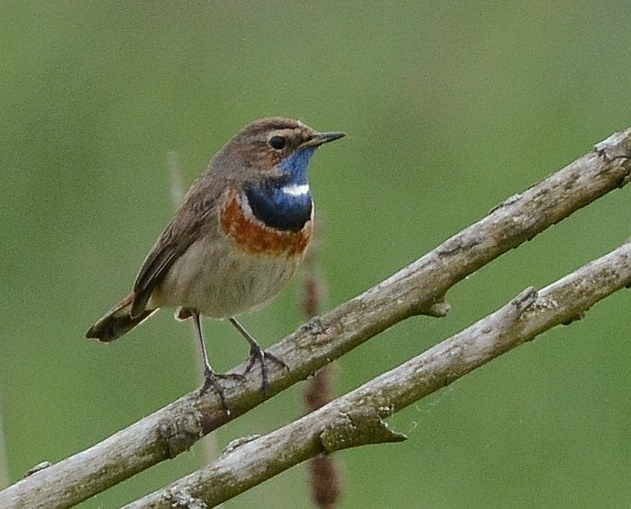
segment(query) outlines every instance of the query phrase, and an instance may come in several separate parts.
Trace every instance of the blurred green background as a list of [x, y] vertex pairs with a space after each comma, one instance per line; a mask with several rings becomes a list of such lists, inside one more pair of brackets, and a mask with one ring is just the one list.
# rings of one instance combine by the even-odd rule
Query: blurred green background
[[[188, 186], [227, 139], [253, 119], [271, 115], [294, 116], [321, 130], [346, 130], [347, 138], [318, 152], [310, 172], [318, 211], [326, 226], [320, 261], [329, 283], [328, 309], [384, 279], [486, 213], [499, 202], [589, 151], [595, 142], [631, 125], [629, 85], [631, 81], [631, 3], [623, 0], [604, 2], [250, 2], [16, 2], [0, 2], [0, 169], [1, 208], [0, 407], [11, 481], [42, 460], [55, 462], [89, 446], [193, 389], [198, 379], [189, 325], [176, 323], [166, 310], [116, 344], [107, 346], [82, 339], [86, 328], [129, 290], [142, 259], [172, 214], [167, 153], [178, 152]], [[393, 428], [410, 436], [406, 443], [343, 451], [344, 507], [452, 508], [457, 507], [627, 507], [631, 496], [631, 295], [623, 291], [595, 307], [584, 320], [513, 351], [389, 420]], [[541, 287], [623, 242], [629, 235], [629, 189], [609, 195], [460, 283], [447, 295], [454, 309], [445, 319], [416, 318], [394, 327], [339, 361], [337, 387], [342, 393], [402, 362], [495, 309], [528, 285]], [[82, 508], [115, 508], [197, 468], [205, 458], [201, 444], [190, 452], [154, 468], [82, 504]], [[272, 431], [303, 412], [299, 385], [214, 434], [220, 448], [236, 437]], [[225, 504], [226, 508], [311, 507], [303, 464]], [[298, 281], [269, 307], [243, 319], [243, 323], [268, 346], [301, 324]], [[211, 358], [222, 371], [245, 359], [248, 347], [227, 323], [205, 323]]]

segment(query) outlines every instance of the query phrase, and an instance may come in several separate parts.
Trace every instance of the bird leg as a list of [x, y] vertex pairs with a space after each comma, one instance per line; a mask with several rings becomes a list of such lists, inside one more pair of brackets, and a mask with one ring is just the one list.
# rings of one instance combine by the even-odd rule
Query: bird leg
[[289, 368], [284, 361], [272, 354], [263, 350], [255, 338], [232, 316], [229, 320], [246, 340], [247, 340], [250, 345], [250, 358], [244, 374], [247, 374], [256, 362], [261, 363], [262, 386], [263, 393], [267, 395], [269, 386], [268, 379], [268, 367], [265, 359], [270, 359], [281, 367], [288, 370]]
[[204, 383], [199, 392], [200, 395], [205, 394], [212, 386], [218, 395], [223, 408], [228, 416], [232, 413], [225, 395], [223, 387], [220, 382], [220, 378], [237, 378], [241, 379], [242, 375], [235, 374], [225, 375], [215, 373], [210, 364], [208, 357], [203, 335], [199, 313], [195, 311], [190, 315], [192, 316], [195, 329], [200, 345], [204, 364]]

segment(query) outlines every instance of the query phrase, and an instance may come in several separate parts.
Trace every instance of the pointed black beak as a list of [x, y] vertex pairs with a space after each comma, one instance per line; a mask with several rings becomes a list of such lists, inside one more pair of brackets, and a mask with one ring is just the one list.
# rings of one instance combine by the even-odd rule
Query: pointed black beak
[[323, 144], [337, 140], [345, 136], [346, 134], [342, 132], [333, 132], [317, 133], [310, 139], [301, 144], [302, 147], [318, 147]]

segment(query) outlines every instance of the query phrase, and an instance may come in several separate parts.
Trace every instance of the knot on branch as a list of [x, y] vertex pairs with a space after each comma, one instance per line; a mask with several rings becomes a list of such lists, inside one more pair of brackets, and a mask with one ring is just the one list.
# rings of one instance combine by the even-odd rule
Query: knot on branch
[[177, 508], [178, 507], [183, 507], [187, 509], [207, 509], [208, 507], [206, 503], [199, 499], [194, 497], [186, 490], [174, 489], [170, 489], [165, 493], [164, 498], [170, 503], [171, 507]]
[[509, 306], [513, 313], [517, 316], [521, 315], [530, 307], [534, 305], [539, 297], [539, 294], [534, 287], [528, 287], [522, 291], [509, 302]]
[[202, 420], [202, 414], [198, 412], [192, 412], [179, 416], [172, 420], [162, 422], [158, 427], [158, 433], [163, 442], [169, 458], [174, 458], [181, 453], [187, 450], [204, 435]]
[[623, 187], [631, 181], [631, 129], [626, 130], [628, 131], [615, 133], [594, 146], [594, 151], [610, 164], [618, 159], [627, 159], [623, 162], [627, 172], [620, 181], [619, 188]]
[[329, 453], [348, 448], [371, 444], [398, 442], [404, 441], [407, 437], [402, 434], [392, 431], [382, 419], [377, 411], [371, 407], [362, 407], [347, 413], [338, 414], [329, 425], [327, 425], [320, 435], [320, 441], [325, 452]]
[[624, 158], [631, 159], [631, 133], [628, 131], [615, 133], [594, 146], [594, 150], [602, 157], [610, 162], [619, 158]]
[[25, 473], [24, 477], [26, 478], [51, 466], [52, 466], [52, 462], [46, 460], [39, 463], [31, 468]]
[[420, 308], [419, 310], [419, 314], [437, 318], [441, 318], [447, 315], [451, 309], [451, 305], [447, 302], [441, 299]]

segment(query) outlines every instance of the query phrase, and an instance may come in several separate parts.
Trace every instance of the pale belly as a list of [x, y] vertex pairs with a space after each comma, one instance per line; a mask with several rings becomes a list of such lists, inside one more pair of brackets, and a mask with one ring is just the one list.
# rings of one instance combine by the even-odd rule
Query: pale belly
[[149, 308], [166, 307], [183, 307], [197, 310], [203, 315], [213, 318], [228, 318], [261, 307], [278, 294], [287, 284], [295, 272], [302, 257], [282, 255], [277, 256], [248, 254], [236, 249], [228, 242], [209, 242], [200, 238], [170, 268], [164, 280], [154, 292], [149, 302]]

